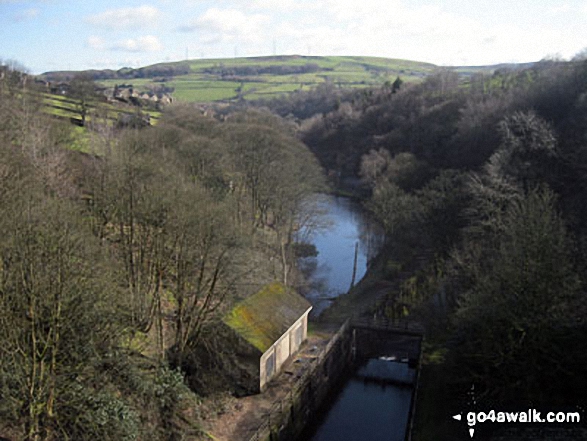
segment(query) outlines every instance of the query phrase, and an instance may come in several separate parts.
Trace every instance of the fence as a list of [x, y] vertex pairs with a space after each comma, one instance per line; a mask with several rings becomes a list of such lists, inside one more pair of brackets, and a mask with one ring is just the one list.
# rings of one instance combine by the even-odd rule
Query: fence
[[390, 319], [386, 317], [378, 317], [373, 319], [357, 318], [351, 320], [350, 326], [354, 328], [366, 328], [374, 330], [380, 330], [392, 332], [397, 332], [406, 335], [423, 336], [424, 332], [424, 328], [419, 323], [403, 319]]

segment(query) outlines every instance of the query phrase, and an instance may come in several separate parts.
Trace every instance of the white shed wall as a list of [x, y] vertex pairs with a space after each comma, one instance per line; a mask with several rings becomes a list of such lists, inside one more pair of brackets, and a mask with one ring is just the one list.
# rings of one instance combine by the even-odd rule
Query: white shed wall
[[[279, 372], [282, 365], [286, 362], [288, 358], [296, 352], [301, 344], [307, 337], [307, 329], [308, 315], [311, 309], [310, 308], [260, 357], [260, 388], [262, 392], [265, 385], [273, 376]], [[299, 345], [295, 345], [295, 331], [302, 327], [302, 339]], [[274, 368], [272, 374], [268, 375], [267, 369], [267, 361], [274, 356]]]

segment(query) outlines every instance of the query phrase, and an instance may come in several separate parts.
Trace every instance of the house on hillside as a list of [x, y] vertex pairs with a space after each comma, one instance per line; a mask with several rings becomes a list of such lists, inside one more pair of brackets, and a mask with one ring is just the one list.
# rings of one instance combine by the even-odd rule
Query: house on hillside
[[[155, 90], [152, 90], [140, 92], [134, 89], [132, 84], [123, 84], [119, 85], [116, 85], [108, 98], [111, 100], [115, 100], [125, 102], [130, 102], [139, 105], [138, 99], [149, 101], [158, 105], [161, 104], [165, 105], [173, 103], [173, 99], [169, 93]], [[167, 90], [173, 91], [173, 88], [164, 88]]]
[[70, 84], [65, 82], [61, 82], [56, 84], [51, 84], [50, 89], [50, 93], [53, 94], [63, 95], [67, 95], [70, 93], [71, 89]]
[[253, 371], [258, 373], [258, 390], [263, 391], [269, 380], [279, 372], [284, 362], [296, 353], [307, 336], [308, 315], [312, 307], [308, 301], [292, 289], [277, 283], [272, 283], [250, 297], [239, 303], [223, 318], [223, 322], [237, 335], [241, 342], [250, 348], [249, 354], [254, 354], [248, 358], [248, 364], [254, 364]]

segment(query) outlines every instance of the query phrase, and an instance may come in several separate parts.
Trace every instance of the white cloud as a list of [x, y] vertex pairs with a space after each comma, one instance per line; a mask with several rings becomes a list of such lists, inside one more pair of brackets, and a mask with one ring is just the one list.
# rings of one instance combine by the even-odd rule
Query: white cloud
[[[567, 59], [586, 46], [587, 29], [584, 25], [587, 9], [586, 0], [562, 0], [548, 3], [538, 2], [532, 7], [502, 0], [466, 6], [454, 2], [394, 0], [146, 0], [123, 1], [112, 7], [95, 1], [93, 14], [69, 8], [65, 14], [48, 14], [50, 4], [66, 4], [53, 0], [0, 0], [0, 7], [11, 20], [34, 19], [41, 27], [43, 18], [48, 32], [59, 32], [72, 38], [62, 20], [82, 21], [89, 30], [82, 42], [93, 61], [101, 56], [110, 57], [113, 65], [128, 57], [155, 62], [173, 53], [176, 59], [184, 58], [184, 49], [189, 47], [189, 54], [213, 57], [232, 56], [234, 52], [241, 56], [268, 55], [274, 52], [281, 54], [344, 55], [368, 55], [419, 60], [445, 65], [488, 64], [503, 62], [539, 60], [550, 53], [559, 53]], [[161, 33], [167, 27], [192, 33], [188, 35], [175, 32]]]
[[[271, 38], [276, 38], [278, 45], [284, 52], [341, 55], [370, 55], [414, 59], [439, 62], [442, 56], [450, 50], [440, 42], [449, 39], [458, 48], [463, 47], [463, 42], [479, 31], [479, 24], [471, 19], [446, 12], [436, 6], [410, 7], [397, 0], [364, 0], [360, 3], [341, 0], [324, 0], [310, 4], [308, 0], [298, 0], [297, 5], [313, 7], [311, 13], [295, 13], [282, 17], [271, 30], [265, 32]], [[272, 0], [255, 0], [256, 4], [270, 3]]]
[[161, 16], [161, 12], [155, 7], [147, 5], [131, 8], [110, 9], [98, 14], [86, 17], [87, 22], [100, 27], [118, 30], [139, 29], [149, 27], [153, 27], [157, 25]]
[[92, 49], [100, 51], [110, 50], [111, 51], [118, 51], [138, 53], [141, 52], [158, 52], [162, 50], [163, 46], [159, 39], [156, 36], [148, 35], [146, 36], [140, 36], [136, 38], [131, 38], [112, 42], [108, 42], [103, 38], [99, 36], [90, 36], [86, 41], [86, 46]]
[[549, 8], [549, 11], [554, 14], [565, 13], [567, 13], [573, 9], [569, 3], [562, 3], [564, 4], [554, 5]]
[[[539, 60], [547, 54], [561, 52], [561, 47], [580, 48], [578, 35], [573, 35], [571, 28], [566, 32], [542, 30], [538, 33], [530, 21], [526, 26], [510, 24], [497, 25], [493, 22], [467, 16], [457, 9], [450, 10], [436, 4], [417, 6], [405, 0], [363, 0], [359, 2], [348, 0], [322, 0], [318, 2], [307, 0], [297, 0], [296, 6], [291, 5], [292, 13], [288, 15], [272, 15], [275, 25], [270, 30], [259, 28], [257, 34], [270, 41], [275, 37], [282, 53], [303, 53], [341, 55], [369, 55], [420, 60], [444, 65], [487, 64], [503, 62]], [[274, 0], [251, 0], [251, 4], [268, 14]], [[269, 44], [258, 38], [258, 44], [253, 49], [250, 44], [248, 50], [267, 53]], [[313, 8], [308, 14], [293, 9], [307, 5]], [[227, 35], [220, 30], [217, 35]], [[291, 0], [284, 0], [287, 6]]]
[[138, 67], [144, 66], [147, 60], [140, 58], [128, 58], [120, 59], [107, 57], [105, 58], [96, 58], [91, 60], [86, 66], [86, 68], [104, 69], [105, 68]]
[[[456, 48], [450, 57], [452, 62], [463, 58], [463, 54], [459, 49], [468, 45], [471, 39], [478, 41], [491, 36], [480, 32], [480, 24], [474, 20], [454, 13], [450, 13], [437, 6], [413, 6], [402, 0], [363, 0], [359, 2], [348, 0], [322, 0], [318, 2], [311, 0], [241, 0], [231, 2], [232, 7], [222, 9], [215, 7], [209, 9], [180, 30], [197, 33], [201, 44], [213, 45], [218, 48], [222, 45], [238, 45], [240, 53], [257, 54], [270, 53], [274, 38], [280, 53], [348, 55], [373, 55], [423, 60], [439, 63], [451, 51], [443, 41], [447, 41]], [[243, 1], [247, 7], [245, 12]]]
[[320, 8], [316, 2], [306, 2], [302, 0], [250, 0], [248, 7], [255, 9], [266, 10], [277, 10], [281, 12], [294, 11], [299, 10], [310, 11], [313, 9]]
[[266, 38], [264, 30], [271, 21], [269, 16], [261, 14], [247, 14], [237, 9], [226, 9], [210, 8], [203, 14], [194, 20], [187, 26], [180, 27], [180, 30], [189, 32], [192, 31], [201, 31], [204, 44], [221, 43], [258, 43]]
[[162, 50], [163, 46], [157, 37], [150, 35], [146, 36], [142, 36], [137, 38], [128, 39], [119, 41], [110, 46], [109, 45], [109, 49], [118, 51], [135, 52], [157, 52]]

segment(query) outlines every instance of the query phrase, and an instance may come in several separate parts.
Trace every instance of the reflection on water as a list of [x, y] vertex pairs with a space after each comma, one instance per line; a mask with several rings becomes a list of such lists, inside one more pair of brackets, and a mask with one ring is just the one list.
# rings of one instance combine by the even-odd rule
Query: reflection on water
[[412, 394], [412, 388], [376, 381], [369, 381], [368, 378], [405, 382], [412, 382], [414, 378], [414, 370], [409, 368], [407, 364], [377, 359], [372, 359], [367, 362], [343, 387], [312, 437], [310, 441], [354, 441], [358, 440], [383, 441], [404, 441]]
[[358, 242], [357, 268], [355, 279], [355, 283], [361, 280], [366, 271], [368, 262], [378, 251], [382, 238], [382, 232], [375, 223], [369, 219], [362, 207], [357, 203], [348, 198], [325, 195], [318, 195], [316, 201], [319, 212], [318, 227], [314, 232], [305, 227], [299, 234], [306, 240], [314, 244], [318, 252], [318, 257], [300, 259], [300, 267], [309, 279], [310, 285], [305, 295], [314, 306], [313, 315], [317, 315], [328, 306], [332, 298], [347, 292], [351, 286], [356, 243]]

